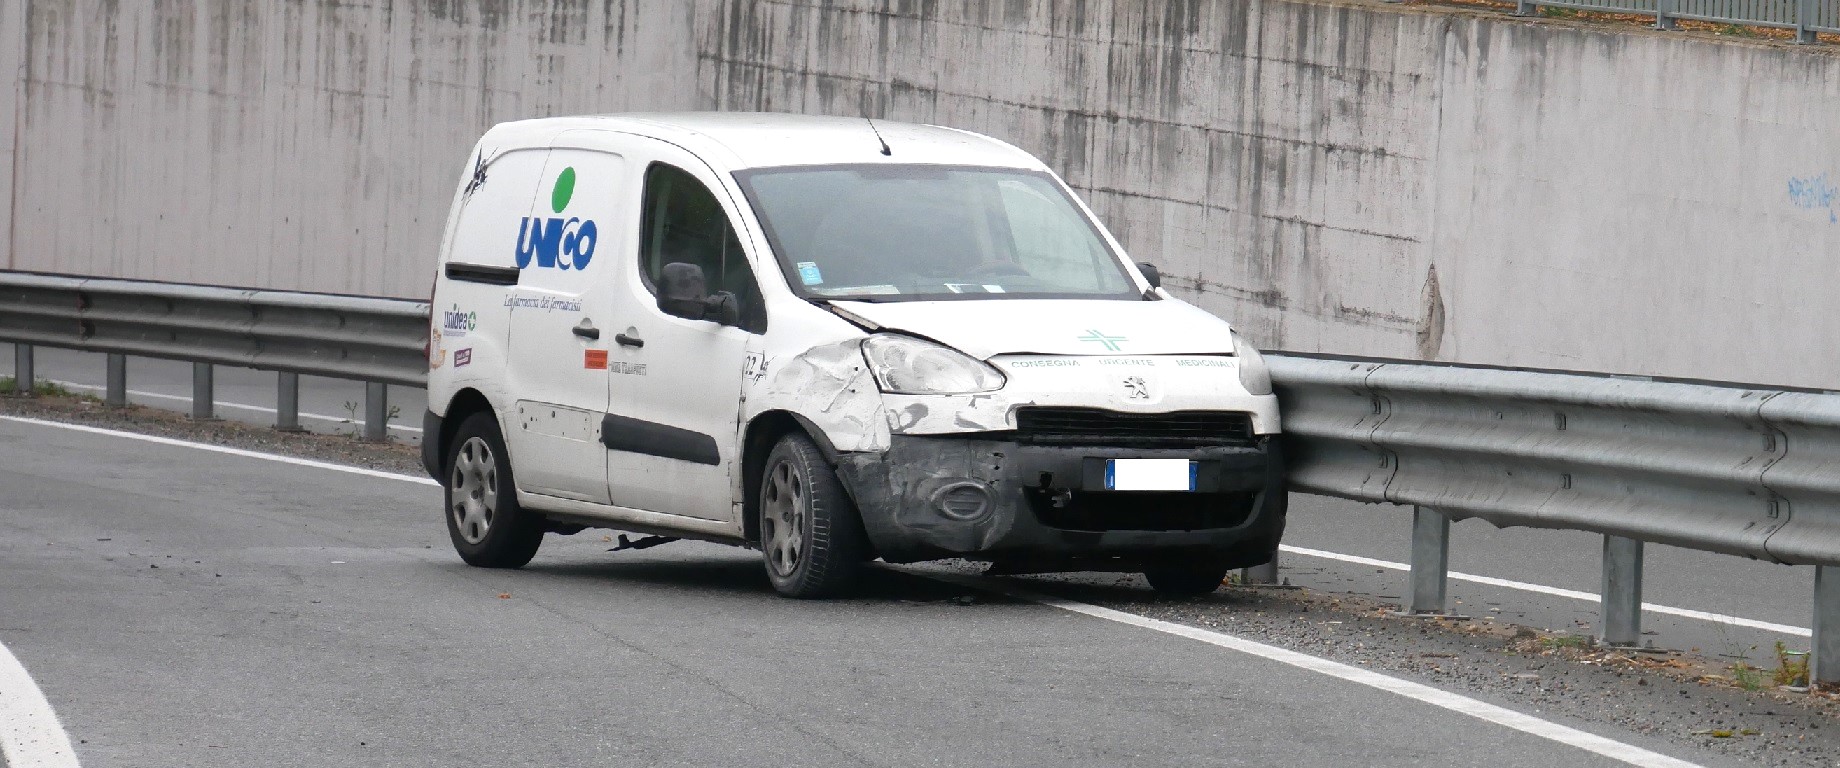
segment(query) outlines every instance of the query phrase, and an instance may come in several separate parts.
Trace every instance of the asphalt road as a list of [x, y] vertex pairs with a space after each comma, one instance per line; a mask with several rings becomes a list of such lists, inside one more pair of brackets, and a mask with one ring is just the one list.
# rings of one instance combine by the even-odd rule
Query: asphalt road
[[[484, 571], [458, 563], [438, 522], [438, 489], [406, 480], [366, 476], [0, 420], [0, 641], [22, 660], [59, 712], [85, 766], [420, 765], [1454, 765], [1529, 766], [1618, 764], [1596, 754], [1438, 706], [1205, 642], [1026, 602], [997, 599], [959, 600], [968, 589], [895, 569], [875, 569], [865, 595], [827, 603], [775, 598], [753, 552], [693, 543], [612, 555], [597, 534], [549, 538], [537, 561], [521, 572]], [[1679, 751], [1633, 734], [1601, 734], [1672, 755]]]
[[[1643, 626], [1657, 647], [1698, 651], [1706, 655], [1773, 665], [1773, 644], [1781, 640], [1791, 649], [1808, 649], [1813, 571], [1653, 545], [1646, 551], [1645, 598], [1646, 602], [1803, 629], [1798, 634], [1646, 612]], [[1600, 537], [1578, 532], [1498, 529], [1478, 520], [1453, 523], [1450, 569], [1528, 584], [1596, 594], [1600, 577]], [[1295, 495], [1286, 545], [1404, 564], [1409, 558], [1410, 509]], [[1588, 635], [1594, 634], [1598, 608], [1595, 602], [1456, 580], [1450, 584], [1451, 608], [1472, 616]], [[1396, 599], [1404, 594], [1405, 572], [1292, 553], [1284, 557], [1284, 575], [1291, 583], [1325, 591]], [[220, 366], [216, 373], [220, 417], [260, 424], [274, 423], [275, 375]], [[303, 376], [301, 397], [302, 425], [319, 432], [352, 432], [348, 404], [361, 408], [364, 393], [362, 383]], [[128, 368], [132, 402], [182, 410], [189, 408], [191, 365], [133, 357]], [[102, 355], [41, 348], [36, 351], [38, 375], [99, 392], [106, 372]], [[393, 440], [416, 443], [425, 402], [422, 389], [390, 388], [400, 416], [391, 423]], [[0, 376], [11, 376], [14, 356], [0, 346]]]

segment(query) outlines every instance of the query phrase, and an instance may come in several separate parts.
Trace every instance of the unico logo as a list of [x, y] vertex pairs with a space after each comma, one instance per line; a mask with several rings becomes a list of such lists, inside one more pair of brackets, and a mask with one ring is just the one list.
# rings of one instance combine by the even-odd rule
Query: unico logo
[[[559, 217], [546, 218], [523, 217], [517, 242], [516, 263], [519, 269], [529, 268], [534, 260], [537, 267], [582, 270], [589, 264], [598, 241], [596, 222], [571, 217], [566, 219]], [[552, 190], [551, 205], [555, 214], [561, 214], [571, 201], [576, 178], [575, 170], [568, 166], [559, 175]]]

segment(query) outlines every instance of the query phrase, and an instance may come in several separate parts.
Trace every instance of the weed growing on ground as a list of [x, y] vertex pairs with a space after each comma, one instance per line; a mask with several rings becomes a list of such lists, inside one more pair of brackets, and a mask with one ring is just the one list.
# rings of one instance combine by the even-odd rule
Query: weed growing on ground
[[[71, 391], [59, 384], [48, 381], [38, 381], [33, 388], [32, 395], [42, 397], [60, 397], [89, 400], [97, 400], [92, 396], [79, 394]], [[0, 377], [0, 395], [16, 395], [21, 394], [16, 379], [12, 377]]]
[[1804, 652], [1790, 652], [1782, 641], [1776, 641], [1774, 649], [1778, 664], [1772, 675], [1772, 681], [1779, 686], [1807, 686], [1809, 677], [1809, 655]]
[[1540, 645], [1547, 649], [1574, 648], [1587, 648], [1590, 644], [1589, 637], [1569, 634], [1559, 634], [1551, 635], [1540, 638]]

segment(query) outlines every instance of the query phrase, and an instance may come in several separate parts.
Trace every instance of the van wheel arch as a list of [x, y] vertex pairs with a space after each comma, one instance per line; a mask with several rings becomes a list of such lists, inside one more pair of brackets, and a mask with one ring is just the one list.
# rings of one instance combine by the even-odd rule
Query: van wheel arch
[[833, 443], [808, 419], [791, 411], [773, 410], [756, 415], [748, 424], [743, 441], [743, 455], [742, 459], [744, 540], [751, 546], [758, 546], [761, 541], [759, 514], [760, 476], [768, 455], [783, 436], [795, 432], [804, 434], [816, 444], [825, 461], [835, 467], [838, 461], [839, 454]]
[[[437, 455], [442, 457], [441, 473], [444, 478], [450, 469], [446, 464], [454, 436], [463, 422], [474, 413], [483, 412], [493, 414], [496, 419], [495, 411], [488, 399], [476, 389], [466, 388], [456, 393], [450, 401], [441, 422], [440, 434], [436, 438]], [[423, 439], [427, 440], [430, 436], [424, 434]]]

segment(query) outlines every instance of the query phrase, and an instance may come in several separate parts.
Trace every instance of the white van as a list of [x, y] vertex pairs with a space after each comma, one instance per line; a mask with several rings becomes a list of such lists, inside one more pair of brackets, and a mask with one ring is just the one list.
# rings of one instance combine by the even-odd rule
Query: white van
[[1162, 593], [1211, 592], [1230, 569], [1269, 562], [1285, 525], [1277, 405], [1262, 358], [1223, 321], [1162, 291], [1155, 269], [1135, 264], [1058, 177], [1032, 156], [990, 137], [933, 126], [771, 114], [677, 114], [542, 119], [497, 125], [480, 140], [455, 192], [434, 289], [423, 463], [446, 488], [447, 526], [460, 557], [477, 567], [522, 567], [546, 534], [605, 528], [761, 548], [773, 587], [795, 598], [839, 593], [868, 561], [987, 560], [998, 573], [1088, 570], [1141, 572]]

